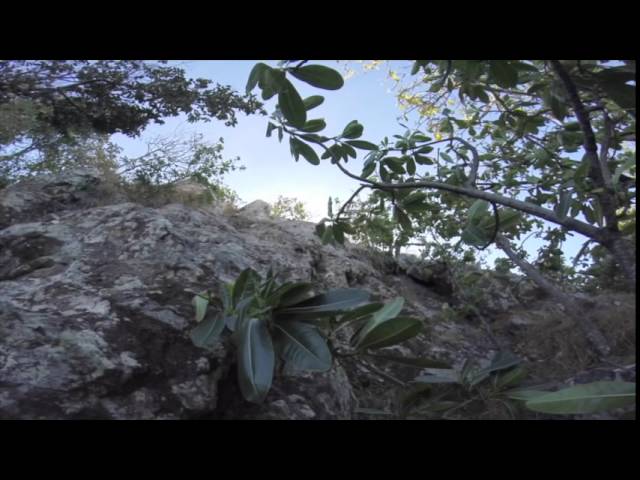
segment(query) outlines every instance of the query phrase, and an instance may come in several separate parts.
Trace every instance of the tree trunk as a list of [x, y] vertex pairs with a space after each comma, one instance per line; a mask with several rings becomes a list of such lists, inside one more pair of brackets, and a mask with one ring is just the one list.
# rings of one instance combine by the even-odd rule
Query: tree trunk
[[614, 257], [616, 262], [627, 278], [628, 284], [635, 293], [636, 287], [636, 256], [635, 247], [631, 241], [620, 234], [616, 234], [610, 242], [608, 248]]
[[518, 256], [512, 249], [509, 242], [505, 237], [498, 235], [496, 238], [496, 243], [505, 253], [509, 258], [515, 264], [533, 281], [551, 298], [563, 306], [568, 316], [570, 316], [581, 329], [601, 357], [607, 356], [611, 349], [607, 341], [596, 324], [589, 317], [585, 307], [581, 301], [573, 296], [563, 291], [560, 287], [543, 276], [535, 267]]

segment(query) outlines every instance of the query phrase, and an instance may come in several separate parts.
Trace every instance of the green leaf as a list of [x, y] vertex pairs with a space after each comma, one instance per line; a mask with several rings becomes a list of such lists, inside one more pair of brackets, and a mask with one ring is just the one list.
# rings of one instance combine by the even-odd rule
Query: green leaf
[[267, 65], [263, 63], [257, 63], [252, 69], [250, 73], [246, 87], [246, 94], [248, 95], [255, 88], [259, 81], [264, 71], [271, 68]]
[[582, 414], [606, 411], [635, 404], [635, 383], [629, 382], [601, 381], [567, 388], [551, 393], [534, 397], [526, 402], [527, 408], [539, 412], [553, 414]]
[[245, 293], [252, 293], [251, 291], [254, 286], [261, 281], [261, 277], [252, 268], [247, 268], [241, 272], [234, 284], [233, 288], [232, 299], [233, 305], [237, 306], [241, 299], [245, 297]]
[[327, 159], [331, 157], [332, 159], [340, 158], [340, 146], [336, 144], [330, 147], [321, 155], [321, 159]]
[[470, 375], [466, 376], [465, 380], [472, 386], [476, 385], [486, 378], [492, 373], [497, 371], [509, 369], [520, 364], [522, 360], [509, 351], [499, 351], [494, 356], [490, 364], [486, 367], [470, 372]]
[[330, 90], [335, 90], [339, 89], [344, 85], [344, 81], [340, 73], [328, 67], [320, 65], [310, 65], [296, 68], [287, 71], [293, 76], [298, 79], [315, 87]]
[[[427, 142], [431, 140], [431, 138], [425, 135], [418, 133], [414, 133], [411, 137], [412, 140], [416, 142]], [[430, 151], [434, 149], [431, 147], [427, 147], [431, 149], [427, 151]], [[421, 147], [424, 148], [426, 147]]]
[[412, 231], [412, 223], [410, 219], [406, 213], [400, 208], [396, 206], [394, 209], [394, 213], [396, 218], [402, 229], [408, 232]]
[[[521, 212], [515, 210], [510, 208], [504, 208], [499, 210], [498, 214], [500, 222], [500, 227], [501, 231], [506, 231], [517, 225], [521, 221], [522, 217]], [[493, 233], [494, 223], [494, 219], [490, 217], [486, 217], [490, 220], [489, 230]]]
[[445, 152], [440, 152], [440, 157], [444, 159], [446, 163], [452, 163], [453, 161], [453, 159]]
[[256, 302], [256, 295], [251, 295], [241, 300], [232, 312], [225, 314], [224, 320], [227, 327], [232, 331], [236, 331], [237, 326], [241, 324], [244, 320], [247, 315], [247, 313]]
[[324, 102], [324, 96], [314, 95], [304, 99], [303, 102], [306, 110], [308, 111], [320, 105]]
[[225, 318], [221, 315], [209, 315], [209, 316], [192, 329], [190, 333], [190, 337], [195, 346], [203, 348], [211, 349], [216, 346], [220, 335], [224, 329], [225, 325]]
[[276, 127], [277, 129], [276, 125], [269, 121], [266, 134], [266, 137], [271, 137], [272, 132]]
[[501, 389], [512, 385], [516, 385], [527, 377], [527, 370], [519, 366], [506, 372], [499, 374], [496, 379], [496, 384], [497, 388]]
[[460, 381], [459, 375], [457, 370], [453, 369], [428, 369], [429, 374], [425, 375], [419, 376], [414, 379], [414, 382], [431, 384], [432, 383], [459, 383]]
[[277, 307], [285, 307], [300, 302], [308, 297], [308, 293], [312, 286], [310, 283], [300, 282], [285, 282], [277, 288], [265, 299], [268, 304]]
[[421, 203], [426, 200], [427, 196], [425, 192], [419, 191], [414, 191], [401, 201], [402, 206], [406, 208], [407, 207], [412, 205]]
[[405, 170], [403, 166], [404, 162], [400, 158], [394, 157], [388, 157], [382, 160], [389, 169], [395, 173], [400, 174], [404, 174]]
[[404, 305], [404, 297], [397, 297], [386, 304], [379, 310], [375, 312], [370, 320], [352, 337], [351, 342], [353, 345], [358, 346], [364, 337], [365, 337], [375, 328], [379, 325], [397, 316], [401, 311]]
[[323, 143], [329, 140], [329, 138], [324, 136], [311, 133], [307, 134], [301, 134], [300, 137], [301, 138], [309, 142], [315, 143], [318, 144], [325, 144]]
[[420, 164], [421, 165], [432, 165], [435, 163], [434, 162], [431, 158], [424, 156], [416, 154], [414, 154], [413, 157], [416, 163]]
[[327, 127], [324, 119], [311, 119], [313, 120], [308, 120], [305, 124], [300, 130], [310, 133], [317, 132], [322, 130]]
[[635, 81], [635, 72], [629, 72], [618, 69], [606, 69], [596, 74], [600, 85], [608, 97], [622, 109], [635, 111], [636, 107], [636, 101], [635, 86], [626, 84], [630, 81]]
[[347, 141], [345, 142], [353, 147], [364, 150], [378, 150], [378, 146], [370, 142], [361, 140], [350, 140], [352, 141]]
[[207, 292], [203, 292], [193, 297], [192, 302], [193, 305], [196, 310], [195, 318], [197, 323], [198, 322], [202, 321], [205, 316], [209, 302], [209, 297]]
[[416, 171], [416, 165], [414, 161], [411, 157], [406, 157], [405, 163], [407, 172], [410, 175], [415, 175]]
[[369, 293], [365, 291], [356, 289], [333, 289], [299, 303], [277, 311], [277, 314], [301, 316], [332, 316], [358, 306], [368, 301], [369, 297]]
[[343, 138], [354, 139], [358, 138], [362, 136], [364, 127], [356, 120], [353, 120], [346, 125], [341, 135]]
[[379, 170], [380, 178], [381, 178], [383, 182], [388, 182], [390, 181], [390, 177], [389, 173], [386, 168], [385, 168], [383, 163], [379, 163]]
[[377, 303], [370, 303], [354, 309], [341, 316], [339, 319], [339, 323], [348, 322], [356, 319], [360, 319], [370, 315], [374, 312], [382, 308], [384, 304], [376, 302]]
[[420, 154], [425, 153], [429, 153], [433, 151], [435, 149], [431, 146], [427, 146], [429, 145], [421, 147], [415, 151], [414, 153]]
[[250, 318], [241, 324], [238, 330], [238, 378], [241, 391], [246, 400], [255, 403], [262, 403], [271, 387], [275, 363], [275, 357], [272, 340], [265, 321], [257, 318]]
[[293, 85], [289, 81], [285, 79], [285, 85], [278, 95], [278, 105], [286, 120], [293, 126], [297, 128], [303, 128], [306, 122], [306, 108], [300, 96]]
[[279, 301], [277, 307], [281, 308], [294, 305], [308, 299], [310, 291], [313, 286], [309, 283], [300, 282], [288, 284], [286, 287], [282, 286], [273, 293], [279, 296]]
[[384, 322], [373, 329], [363, 337], [358, 346], [359, 349], [372, 349], [381, 348], [393, 345], [414, 337], [419, 334], [422, 329], [422, 322], [417, 319], [409, 317], [397, 317]]
[[496, 371], [507, 369], [518, 365], [522, 362], [521, 358], [515, 355], [511, 352], [507, 350], [503, 350], [496, 353], [492, 359], [490, 364], [483, 369], [490, 373]]
[[346, 143], [345, 143], [341, 145], [343, 152], [346, 152], [347, 155], [352, 158], [356, 158], [357, 156], [355, 149]]
[[637, 159], [633, 158], [628, 160], [618, 167], [616, 169], [612, 178], [612, 182], [615, 187], [618, 187], [619, 183], [620, 176], [624, 173], [631, 178], [635, 178], [635, 176], [631, 174], [630, 169], [636, 165], [636, 160]]
[[295, 145], [295, 151], [304, 157], [307, 161], [313, 165], [320, 165], [320, 160], [316, 152], [306, 143], [301, 141], [294, 137], [291, 137], [290, 142], [291, 140], [292, 145]]
[[288, 83], [283, 72], [267, 66], [268, 67], [262, 70], [258, 83], [262, 91], [262, 97], [265, 101], [269, 99], [286, 88], [286, 83]]
[[485, 216], [489, 214], [489, 209], [490, 203], [484, 200], [476, 200], [469, 209], [468, 214], [468, 219], [470, 222], [477, 223], [482, 220]]
[[567, 105], [559, 99], [553, 94], [549, 94], [548, 98], [546, 102], [551, 110], [554, 117], [561, 121], [568, 115]]
[[282, 358], [289, 364], [289, 366], [299, 370], [326, 371], [331, 368], [332, 360], [332, 356], [325, 340], [316, 329], [309, 325], [301, 322], [291, 321], [275, 321], [274, 326], [279, 335], [276, 341], [280, 346], [279, 348]]
[[513, 67], [508, 61], [498, 60], [491, 60], [489, 66], [490, 77], [500, 86], [506, 88], [516, 87], [518, 81], [518, 70]]
[[361, 177], [366, 178], [370, 176], [374, 171], [376, 166], [376, 164], [372, 162], [365, 166], [361, 174]]
[[474, 247], [481, 248], [485, 246], [489, 242], [490, 238], [485, 232], [482, 228], [475, 224], [469, 223], [465, 228], [461, 235], [461, 240], [465, 243]]

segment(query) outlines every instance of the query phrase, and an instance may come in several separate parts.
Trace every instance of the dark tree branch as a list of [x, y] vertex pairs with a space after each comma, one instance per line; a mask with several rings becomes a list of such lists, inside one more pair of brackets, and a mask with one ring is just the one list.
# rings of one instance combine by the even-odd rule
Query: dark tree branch
[[568, 73], [559, 61], [551, 59], [550, 63], [552, 68], [563, 84], [573, 108], [584, 137], [583, 147], [590, 160], [591, 167], [589, 174], [597, 187], [605, 189], [605, 191], [597, 195], [603, 210], [607, 228], [613, 231], [619, 231], [616, 215], [616, 206], [615, 197], [608, 188], [603, 173], [603, 166], [598, 155], [598, 149], [595, 137], [589, 116], [580, 98], [575, 84]]
[[515, 209], [535, 216], [577, 232], [582, 234], [599, 242], [603, 240], [601, 230], [591, 225], [569, 217], [560, 219], [553, 211], [530, 203], [488, 192], [439, 182], [429, 181], [425, 181], [405, 183], [388, 183], [378, 182], [360, 177], [348, 171], [339, 162], [335, 164], [346, 175], [360, 182], [364, 182], [377, 188], [383, 190], [390, 190], [408, 188], [429, 188], [447, 191], [464, 195], [472, 198], [481, 199]]

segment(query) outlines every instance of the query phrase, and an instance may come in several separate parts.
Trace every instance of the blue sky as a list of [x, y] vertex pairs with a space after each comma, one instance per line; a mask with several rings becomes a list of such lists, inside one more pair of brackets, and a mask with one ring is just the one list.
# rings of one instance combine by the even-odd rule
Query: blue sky
[[[224, 158], [239, 157], [246, 170], [233, 172], [226, 177], [225, 183], [238, 193], [244, 203], [259, 199], [272, 203], [281, 195], [303, 200], [314, 222], [326, 215], [327, 199], [331, 196], [346, 200], [358, 186], [356, 182], [342, 174], [336, 167], [328, 162], [323, 162], [318, 166], [312, 166], [303, 159], [296, 163], [290, 153], [287, 137], [280, 144], [275, 134], [270, 138], [265, 138], [267, 116], [246, 116], [239, 114], [237, 127], [225, 127], [222, 121], [190, 125], [183, 116], [167, 119], [165, 125], [150, 125], [139, 138], [133, 139], [120, 135], [114, 135], [112, 140], [124, 148], [124, 155], [135, 156], [144, 153], [146, 140], [159, 136], [188, 135], [195, 132], [203, 133], [205, 138], [214, 141], [223, 136], [225, 145]], [[344, 87], [337, 91], [320, 91], [301, 82], [296, 82], [296, 86], [302, 97], [321, 94], [325, 97], [325, 102], [310, 112], [310, 118], [324, 118], [328, 126], [322, 133], [328, 136], [339, 133], [346, 124], [356, 119], [366, 127], [362, 138], [376, 143], [384, 137], [405, 132], [396, 119], [401, 113], [391, 89], [393, 84], [385, 67], [363, 73], [361, 68], [355, 67], [356, 74], [346, 79]], [[198, 61], [170, 62], [185, 69], [188, 76], [208, 78], [243, 93], [250, 70], [258, 60], [218, 61]], [[564, 250], [568, 259], [575, 255], [585, 239], [577, 234], [565, 243]], [[347, 63], [331, 61], [313, 61], [313, 63], [327, 65], [344, 73]], [[358, 158], [349, 162], [346, 167], [357, 174], [362, 170], [362, 159]], [[533, 255], [542, 243], [532, 237], [525, 245]], [[407, 67], [407, 62], [391, 62], [392, 69], [400, 70]], [[491, 260], [504, 255], [489, 251], [486, 259]], [[267, 112], [273, 111], [274, 99], [266, 103]], [[263, 61], [274, 66], [276, 61]]]

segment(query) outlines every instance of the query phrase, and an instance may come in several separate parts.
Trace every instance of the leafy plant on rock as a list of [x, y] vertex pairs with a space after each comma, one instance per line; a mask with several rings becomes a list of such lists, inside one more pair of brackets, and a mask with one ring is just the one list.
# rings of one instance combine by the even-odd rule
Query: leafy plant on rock
[[[517, 418], [517, 407], [522, 406], [531, 411], [548, 414], [572, 415], [598, 413], [635, 405], [635, 383], [618, 381], [601, 381], [561, 388], [555, 391], [544, 390], [545, 386], [537, 387], [517, 387], [526, 377], [527, 373], [518, 357], [507, 351], [499, 351], [487, 366], [481, 367], [466, 361], [460, 369], [427, 369], [425, 374], [415, 378], [413, 389], [403, 395], [401, 406], [404, 415], [418, 415], [434, 418], [452, 419], [454, 413], [463, 409], [473, 409], [474, 404], [485, 411], [490, 401], [503, 406], [511, 418]], [[436, 390], [431, 387], [438, 384], [446, 387]]]
[[326, 371], [331, 368], [334, 356], [341, 354], [332, 343], [337, 330], [356, 325], [357, 329], [351, 340], [352, 350], [359, 353], [393, 345], [413, 337], [421, 331], [422, 321], [400, 314], [405, 300], [398, 298], [388, 303], [369, 303], [369, 294], [363, 290], [351, 289], [335, 289], [316, 295], [312, 295], [312, 284], [303, 282], [277, 282], [277, 276], [270, 270], [264, 279], [253, 269], [242, 270], [235, 282], [223, 285], [217, 298], [207, 291], [194, 296], [195, 318], [198, 324], [191, 332], [191, 339], [196, 346], [210, 349], [216, 346], [225, 330], [232, 332], [231, 337], [237, 349], [238, 381], [244, 399], [256, 403], [262, 403], [270, 389], [279, 362], [284, 373], [293, 373], [301, 371]]

